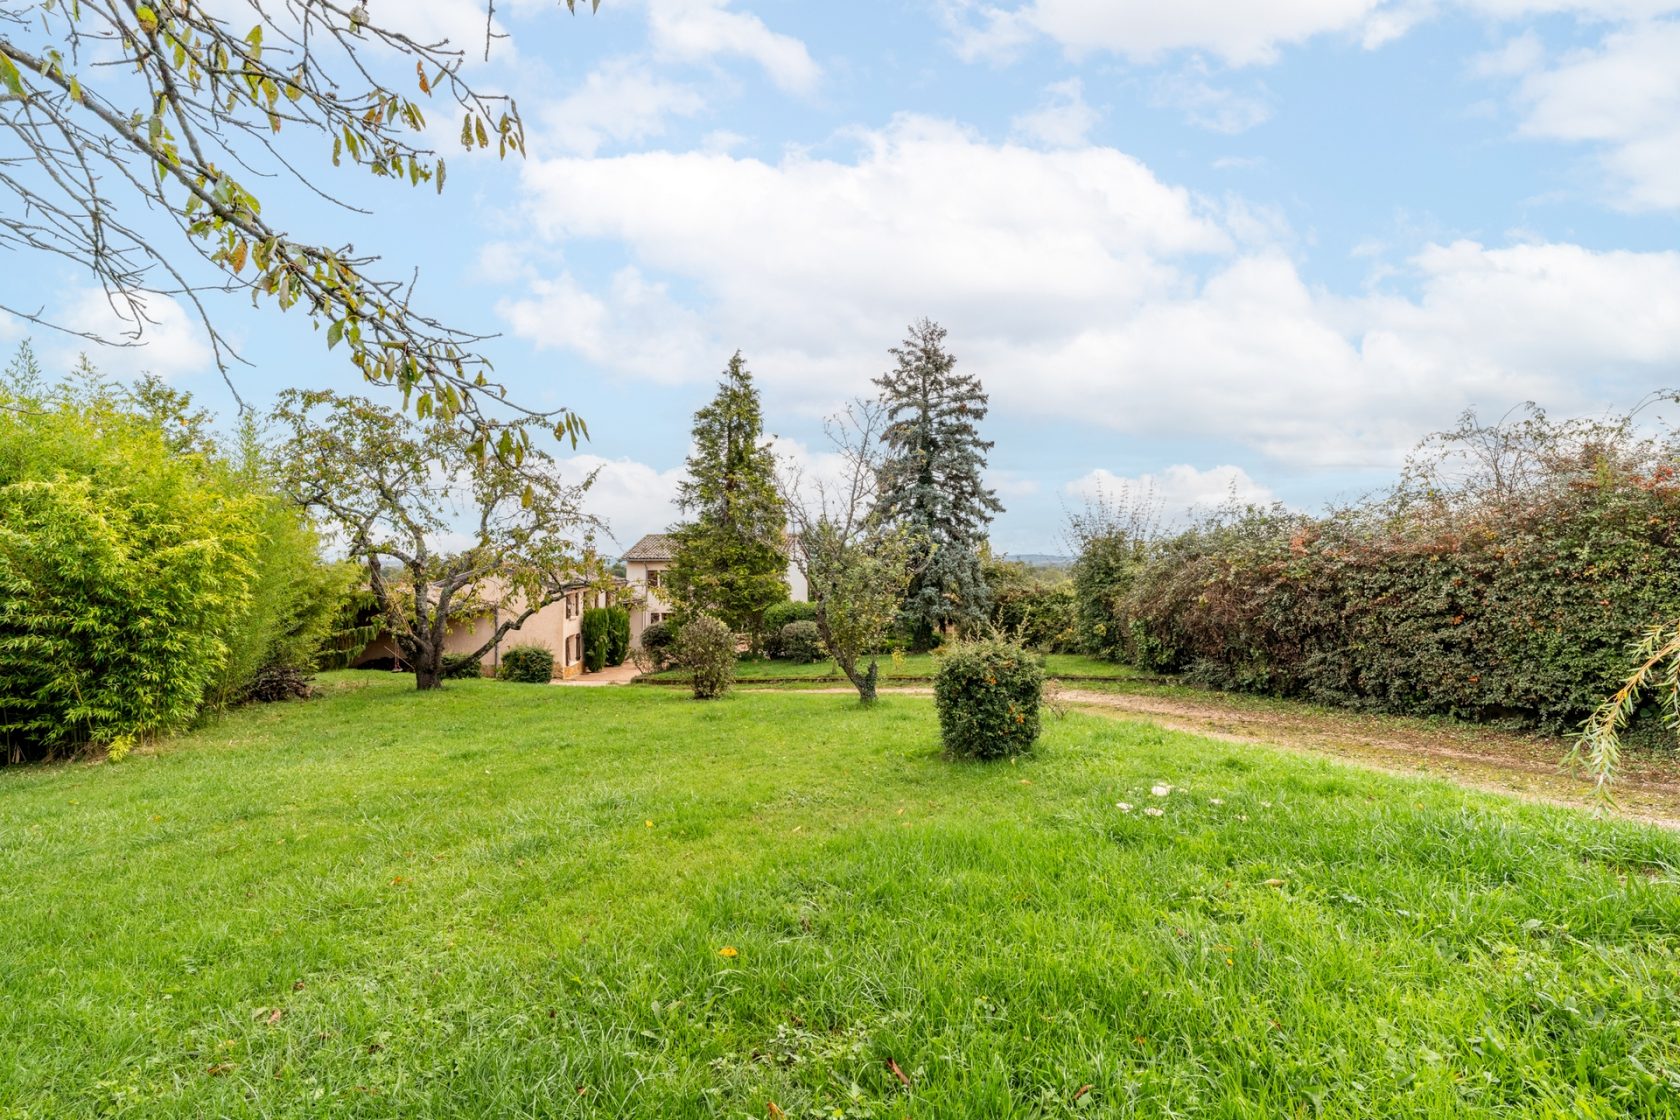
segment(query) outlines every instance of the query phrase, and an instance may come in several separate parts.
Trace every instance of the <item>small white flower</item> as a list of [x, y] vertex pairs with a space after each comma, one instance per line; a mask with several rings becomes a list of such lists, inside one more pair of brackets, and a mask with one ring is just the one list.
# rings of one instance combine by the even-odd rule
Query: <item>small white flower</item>
[[1157, 797], [1166, 797], [1171, 793], [1174, 787], [1169, 784], [1159, 783], [1151, 787], [1151, 793]]
[[1152, 817], [1160, 817], [1164, 815], [1164, 810], [1156, 807], [1148, 807], [1143, 810], [1145, 814]]
[[1245, 822], [1249, 819], [1247, 814], [1238, 814], [1237, 820]]
[[1261, 807], [1266, 808], [1272, 808], [1274, 803], [1264, 800], [1260, 802]]
[[1115, 807], [1123, 812], [1130, 812], [1133, 807], [1130, 803], [1124, 802], [1116, 802]]
[[1209, 797], [1209, 804], [1216, 806], [1224, 805], [1223, 799], [1216, 797]]

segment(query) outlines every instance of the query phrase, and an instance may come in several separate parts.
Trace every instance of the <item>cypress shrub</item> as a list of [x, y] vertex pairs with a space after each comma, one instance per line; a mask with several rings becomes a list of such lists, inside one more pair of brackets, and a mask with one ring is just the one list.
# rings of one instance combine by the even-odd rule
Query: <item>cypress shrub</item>
[[583, 611], [581, 622], [582, 651], [585, 672], [599, 672], [607, 664], [610, 642], [611, 620], [608, 608], [588, 608]]
[[630, 648], [631, 623], [629, 610], [621, 605], [607, 608], [609, 615], [609, 623], [606, 662], [609, 666], [621, 666], [627, 658]]

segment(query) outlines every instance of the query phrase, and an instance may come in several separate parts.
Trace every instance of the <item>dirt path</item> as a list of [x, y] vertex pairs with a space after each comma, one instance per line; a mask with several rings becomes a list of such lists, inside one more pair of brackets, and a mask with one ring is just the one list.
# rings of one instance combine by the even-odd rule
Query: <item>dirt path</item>
[[[1181, 688], [1166, 692], [1125, 687], [1113, 689], [1061, 688], [1058, 702], [1068, 707], [1110, 717], [1142, 720], [1163, 727], [1234, 742], [1257, 743], [1317, 755], [1328, 755], [1392, 773], [1434, 775], [1468, 786], [1552, 803], [1580, 807], [1592, 805], [1590, 785], [1561, 766], [1568, 746], [1561, 740], [1454, 723], [1331, 711], [1300, 705], [1215, 693], [1185, 695]], [[1616, 784], [1617, 814], [1680, 829], [1680, 764], [1629, 758]], [[930, 696], [931, 687], [882, 688], [882, 692]], [[844, 694], [850, 689], [804, 690]]]

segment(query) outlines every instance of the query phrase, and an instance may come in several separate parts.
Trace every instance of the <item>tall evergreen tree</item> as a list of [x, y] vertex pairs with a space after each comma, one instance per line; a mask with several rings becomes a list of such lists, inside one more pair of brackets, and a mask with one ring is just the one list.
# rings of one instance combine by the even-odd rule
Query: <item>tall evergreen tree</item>
[[976, 376], [956, 373], [956, 358], [944, 349], [945, 329], [925, 318], [912, 325], [904, 343], [890, 350], [897, 367], [876, 379], [889, 422], [881, 438], [886, 446], [877, 512], [883, 522], [907, 531], [918, 550], [901, 617], [916, 650], [931, 648], [936, 630], [977, 625], [986, 619], [990, 596], [981, 572], [979, 553], [990, 519], [1003, 509], [994, 492], [983, 485], [986, 454], [994, 444], [980, 438], [978, 424], [988, 413], [988, 400]]
[[730, 360], [714, 399], [695, 413], [693, 431], [694, 449], [687, 461], [688, 478], [678, 487], [677, 506], [692, 519], [672, 530], [678, 546], [669, 578], [669, 593], [684, 614], [712, 613], [736, 630], [751, 635], [755, 649], [759, 645], [765, 608], [787, 598], [786, 511], [776, 486], [774, 456], [763, 436], [760, 397], [739, 351]]

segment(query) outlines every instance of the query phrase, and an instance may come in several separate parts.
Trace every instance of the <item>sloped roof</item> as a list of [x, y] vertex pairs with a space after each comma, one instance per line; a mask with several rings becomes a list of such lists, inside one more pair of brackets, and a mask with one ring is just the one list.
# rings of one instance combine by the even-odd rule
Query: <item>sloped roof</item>
[[647, 534], [635, 543], [624, 555], [625, 561], [669, 561], [675, 559], [676, 549], [676, 540], [667, 534]]

